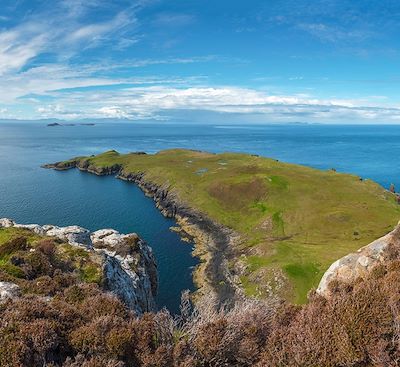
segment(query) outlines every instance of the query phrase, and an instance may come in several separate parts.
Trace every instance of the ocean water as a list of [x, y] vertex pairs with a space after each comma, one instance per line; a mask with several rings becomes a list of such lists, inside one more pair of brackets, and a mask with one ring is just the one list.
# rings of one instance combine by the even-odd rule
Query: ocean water
[[387, 188], [393, 182], [400, 190], [400, 126], [341, 126], [329, 125], [214, 126], [118, 123], [104, 123], [93, 126], [69, 126], [47, 127], [45, 123], [14, 122], [0, 124], [0, 217], [10, 217], [21, 223], [57, 224], [62, 226], [76, 224], [92, 230], [103, 228], [114, 228], [122, 232], [136, 232], [152, 246], [158, 261], [160, 284], [157, 302], [160, 307], [166, 307], [175, 312], [178, 308], [181, 290], [194, 288], [191, 275], [197, 260], [191, 256], [192, 245], [181, 241], [177, 234], [168, 229], [175, 224], [173, 220], [164, 218], [155, 207], [151, 199], [145, 197], [136, 186], [110, 177], [99, 177], [74, 170], [59, 172], [40, 168], [41, 164], [62, 160], [75, 156], [96, 154], [113, 148], [121, 152], [144, 151], [150, 153], [169, 148], [186, 148], [220, 152], [227, 151], [246, 152], [275, 158], [284, 161], [302, 164], [322, 169], [334, 168], [341, 172], [350, 172], [376, 181]]

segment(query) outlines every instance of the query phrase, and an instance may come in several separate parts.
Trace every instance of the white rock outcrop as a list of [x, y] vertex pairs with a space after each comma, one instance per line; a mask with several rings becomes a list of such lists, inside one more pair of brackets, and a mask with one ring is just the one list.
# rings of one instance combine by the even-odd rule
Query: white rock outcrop
[[155, 299], [158, 282], [156, 262], [151, 248], [134, 233], [122, 234], [113, 229], [102, 229], [92, 233], [87, 229], [77, 226], [60, 227], [51, 225], [25, 224], [19, 224], [8, 218], [0, 218], [0, 227], [8, 228], [12, 227], [26, 229], [43, 236], [55, 237], [72, 245], [81, 247], [90, 252], [94, 252], [103, 255], [103, 285], [105, 289], [114, 293], [130, 308], [140, 315], [145, 312], [154, 311], [156, 307]]
[[360, 278], [364, 278], [375, 266], [388, 260], [393, 255], [393, 251], [400, 251], [400, 223], [393, 231], [382, 237], [363, 247], [356, 252], [345, 256], [333, 263], [325, 273], [322, 278], [316, 292], [328, 298], [330, 294], [330, 284], [335, 281], [347, 283], [351, 283]]
[[20, 297], [21, 294], [19, 286], [13, 283], [9, 282], [0, 282], [0, 303], [6, 302], [6, 301], [10, 299], [14, 299]]

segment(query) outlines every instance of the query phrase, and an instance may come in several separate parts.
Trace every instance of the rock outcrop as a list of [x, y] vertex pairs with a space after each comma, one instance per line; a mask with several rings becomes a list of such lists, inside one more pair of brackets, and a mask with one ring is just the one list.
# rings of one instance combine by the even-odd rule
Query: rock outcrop
[[[32, 231], [39, 235], [54, 237], [71, 245], [83, 248], [87, 251], [102, 255], [103, 285], [105, 289], [114, 293], [131, 309], [139, 315], [156, 309], [155, 297], [158, 283], [156, 262], [151, 248], [134, 233], [122, 234], [112, 229], [102, 229], [92, 233], [87, 229], [77, 226], [60, 227], [51, 225], [19, 224], [7, 218], [1, 218], [0, 227], [10, 228], [8, 227], [20, 228]], [[3, 297], [0, 283], [0, 302]]]
[[10, 299], [14, 299], [20, 297], [21, 294], [19, 286], [13, 283], [9, 282], [0, 282], [0, 304]]
[[400, 222], [399, 225], [390, 233], [376, 240], [354, 253], [347, 255], [333, 263], [325, 273], [321, 280], [316, 292], [326, 297], [329, 297], [331, 293], [329, 286], [335, 282], [339, 282], [351, 284], [358, 278], [364, 278], [376, 266], [392, 258], [394, 254], [400, 251]]

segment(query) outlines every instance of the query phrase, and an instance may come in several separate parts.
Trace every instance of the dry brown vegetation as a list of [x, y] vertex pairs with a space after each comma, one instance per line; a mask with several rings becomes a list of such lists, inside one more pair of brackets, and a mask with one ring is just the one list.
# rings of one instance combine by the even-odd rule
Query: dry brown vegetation
[[208, 193], [214, 198], [223, 206], [229, 208], [241, 209], [249, 205], [249, 203], [256, 203], [265, 197], [267, 193], [267, 188], [264, 182], [259, 177], [247, 182], [239, 182], [235, 183], [216, 181], [209, 186]]
[[[275, 301], [269, 303], [252, 300], [245, 301], [228, 310], [216, 310], [213, 299], [205, 299], [193, 308], [187, 293], [183, 298], [180, 317], [173, 317], [166, 311], [145, 315], [139, 319], [114, 296], [105, 292], [96, 284], [86, 284], [61, 264], [57, 264], [53, 242], [45, 240], [36, 247], [34, 260], [24, 256], [26, 282], [33, 288], [38, 287], [40, 291], [26, 292], [23, 297], [0, 305], [0, 366], [128, 367], [133, 366], [160, 367], [267, 366], [400, 366], [400, 260], [397, 252], [393, 251], [392, 257], [383, 265], [376, 267], [369, 277], [352, 285], [336, 284], [332, 285], [333, 295], [329, 300], [312, 293], [306, 306], [293, 306], [286, 302]], [[30, 246], [20, 237], [1, 249], [5, 255], [17, 252], [21, 255]]]

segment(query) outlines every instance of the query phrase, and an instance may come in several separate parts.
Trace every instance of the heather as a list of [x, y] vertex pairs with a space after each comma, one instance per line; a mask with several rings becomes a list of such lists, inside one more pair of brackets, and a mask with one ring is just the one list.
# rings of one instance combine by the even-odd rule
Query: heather
[[[139, 318], [113, 295], [104, 291], [99, 283], [86, 281], [68, 260], [61, 261], [57, 256], [58, 244], [49, 239], [30, 244], [26, 238], [19, 236], [6, 241], [1, 247], [2, 256], [19, 256], [25, 262], [14, 266], [23, 270], [18, 274], [1, 269], [1, 280], [13, 280], [24, 286], [22, 297], [3, 303], [0, 307], [0, 366], [113, 366], [346, 366], [397, 366], [400, 355], [400, 261], [397, 251], [393, 250], [389, 259], [381, 265], [375, 267], [369, 276], [352, 284], [332, 283], [332, 295], [327, 299], [310, 292], [308, 305], [299, 306], [277, 299], [267, 301], [249, 300], [238, 302], [234, 308], [218, 308], [214, 299], [205, 297], [194, 305], [187, 293], [182, 296], [180, 316], [171, 316], [166, 310], [156, 313], [148, 313]], [[31, 253], [38, 253], [38, 259], [28, 260]]]

